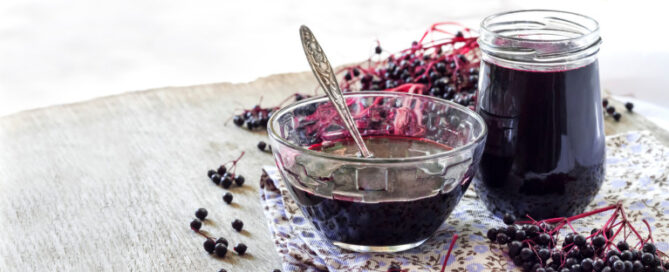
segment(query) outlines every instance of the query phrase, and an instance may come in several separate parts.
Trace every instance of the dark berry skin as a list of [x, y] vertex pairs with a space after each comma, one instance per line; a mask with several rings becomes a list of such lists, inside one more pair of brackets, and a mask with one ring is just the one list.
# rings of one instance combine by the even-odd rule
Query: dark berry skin
[[515, 216], [511, 214], [508, 213], [503, 216], [503, 221], [506, 225], [510, 225], [514, 223], [516, 220]]
[[241, 221], [242, 220], [236, 219], [232, 222], [232, 226], [233, 228], [234, 229], [239, 232], [242, 230], [243, 226], [243, 222]]
[[520, 252], [520, 257], [524, 260], [528, 260], [532, 257], [534, 253], [533, 252], [530, 248], [522, 248]]
[[231, 193], [227, 192], [222, 198], [224, 202], [228, 203], [226, 204], [231, 204], [231, 203], [233, 199], [233, 195]]
[[274, 269], [273, 272], [281, 272], [281, 270], [279, 269]]
[[603, 99], [602, 102], [603, 107], [607, 107], [609, 103], [609, 101], [607, 99]]
[[542, 233], [538, 236], [537, 241], [540, 245], [548, 245], [551, 239], [550, 235], [546, 233]]
[[232, 184], [232, 177], [231, 179], [230, 175], [227, 174], [221, 179], [220, 184], [223, 188], [228, 189]]
[[[633, 255], [631, 251], [627, 250], [624, 250], [621, 254], [620, 258], [624, 261], [631, 260], [633, 259]], [[622, 249], [619, 245], [618, 248], [622, 250]]]
[[550, 256], [551, 254], [550, 250], [546, 248], [541, 248], [537, 253], [539, 257], [542, 261], [546, 261]]
[[221, 269], [217, 272], [227, 272], [227, 270], [225, 269]]
[[505, 244], [509, 241], [509, 237], [504, 233], [498, 233], [496, 237], [496, 242], [499, 244]]
[[593, 268], [593, 264], [594, 266], [592, 259], [588, 258], [586, 258], [582, 260], [580, 266], [581, 264], [581, 269], [584, 271], [591, 271]]
[[650, 253], [646, 252], [644, 252], [641, 257], [641, 262], [645, 265], [649, 265], [653, 263], [654, 259], [654, 255]]
[[582, 235], [576, 235], [574, 238], [574, 244], [580, 247], [581, 246], [585, 245], [586, 241], [586, 238]]
[[242, 175], [238, 175], [235, 179], [236, 180], [234, 180], [237, 185], [238, 186], [242, 186], [244, 183], [245, 179]]
[[224, 258], [227, 252], [227, 248], [225, 245], [221, 244], [216, 244], [215, 248], [215, 252], [216, 256], [221, 257], [219, 258]]
[[213, 175], [216, 174], [216, 171], [212, 169], [210, 169], [209, 171], [208, 169], [207, 176], [207, 177], [212, 178]]
[[514, 241], [509, 244], [509, 256], [513, 257], [512, 258], [516, 256], [520, 253], [520, 249], [521, 250], [523, 245], [522, 242], [518, 241]]
[[613, 114], [615, 111], [616, 113], [616, 111], [615, 107], [611, 106], [607, 106], [606, 109], [607, 113], [609, 114]]
[[227, 172], [227, 168], [223, 165], [222, 165], [217, 169], [217, 173], [222, 176], [223, 175]]
[[487, 235], [486, 235], [491, 242], [495, 242], [497, 237], [498, 231], [496, 228], [492, 228], [487, 231]]
[[604, 261], [600, 259], [596, 259], [593, 263], [593, 269], [596, 271], [600, 271], [605, 267], [605, 263]]
[[243, 117], [239, 115], [235, 115], [233, 118], [233, 123], [238, 126], [242, 126], [243, 125], [245, 120], [244, 119]]
[[624, 266], [624, 262], [619, 260], [613, 263], [613, 270], [617, 272], [623, 272], [625, 268]]
[[190, 224], [191, 229], [193, 229], [195, 231], [199, 231], [202, 225], [202, 223], [201, 221], [197, 219], [193, 219]]
[[400, 265], [396, 263], [392, 263], [388, 269], [387, 272], [400, 272], [402, 268], [401, 267]]
[[650, 243], [645, 243], [642, 248], [642, 250], [643, 252], [655, 254], [656, 252], [656, 248], [654, 244]]
[[375, 49], [375, 53], [377, 54], [381, 54], [382, 52], [382, 48], [380, 46], [376, 46]]
[[606, 239], [605, 238], [602, 234], [599, 234], [592, 239], [592, 243], [595, 248], [601, 248], [606, 243]]
[[611, 267], [610, 266], [606, 266], [600, 271], [603, 272], [609, 272], [613, 271]]
[[633, 112], [632, 111], [634, 107], [634, 104], [630, 102], [626, 102], [628, 103], [625, 103], [625, 107], [629, 112]]
[[245, 244], [241, 243], [238, 244], [238, 245], [234, 247], [234, 250], [240, 255], [244, 255], [247, 249], [247, 246]]
[[195, 212], [195, 216], [199, 219], [201, 220], [205, 220], [206, 216], [208, 215], [208, 211], [202, 207]]
[[216, 173], [215, 173], [210, 177], [212, 181], [212, 182], [216, 184], [217, 185], [219, 185], [221, 181], [221, 176]]
[[617, 246], [618, 250], [623, 251], [625, 251], [629, 249], [629, 245], [624, 241], [619, 241], [616, 246]]
[[208, 238], [204, 243], [203, 245], [205, 250], [209, 253], [213, 253], [215, 248], [216, 244], [214, 241], [214, 240]]
[[622, 116], [620, 113], [616, 112], [614, 112], [612, 116], [615, 121], [620, 121], [620, 120]]
[[263, 141], [259, 141], [257, 145], [258, 149], [262, 150], [260, 151], [265, 151], [266, 145], [267, 144]]
[[222, 244], [227, 247], [228, 246], [228, 242], [227, 239], [226, 239], [222, 237], [221, 237], [216, 240], [216, 244]]
[[514, 236], [514, 240], [518, 241], [522, 241], [525, 240], [526, 236], [526, 234], [524, 230], [520, 229], [518, 230], [517, 230]]

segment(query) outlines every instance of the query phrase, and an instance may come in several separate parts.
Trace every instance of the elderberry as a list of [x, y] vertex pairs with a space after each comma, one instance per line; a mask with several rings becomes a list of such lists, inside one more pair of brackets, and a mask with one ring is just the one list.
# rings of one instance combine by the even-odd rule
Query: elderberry
[[257, 145], [258, 149], [262, 151], [265, 151], [266, 146], [267, 146], [265, 142], [263, 141], [259, 141]]
[[212, 252], [213, 254], [216, 244], [213, 239], [208, 238], [207, 239], [204, 243], [203, 246], [206, 251], [211, 254]]
[[232, 223], [232, 228], [236, 230], [237, 232], [241, 232], [241, 231], [243, 227], [243, 222], [241, 220], [237, 219], [235, 219]]
[[226, 239], [222, 237], [221, 237], [216, 240], [216, 244], [222, 244], [226, 247], [228, 246], [228, 242], [227, 239]]
[[231, 204], [231, 203], [233, 199], [233, 195], [231, 193], [227, 192], [226, 192], [222, 198], [224, 202], [228, 203], [226, 204]]
[[609, 114], [612, 114], [616, 112], [616, 111], [615, 107], [611, 106], [607, 106], [606, 108], [606, 112]]
[[382, 52], [382, 48], [380, 46], [376, 46], [375, 49], [375, 53], [377, 54], [381, 54]]
[[245, 178], [241, 175], [237, 175], [239, 176], [236, 176], [235, 180], [234, 180], [237, 185], [238, 186], [242, 186], [244, 184], [245, 180]]
[[195, 216], [199, 219], [201, 220], [205, 220], [206, 216], [208, 215], [208, 211], [202, 207], [195, 212]]
[[643, 252], [655, 254], [656, 250], [656, 249], [655, 245], [649, 242], [643, 245], [642, 250]]
[[630, 112], [632, 112], [634, 107], [634, 104], [630, 102], [626, 102], [628, 103], [625, 103], [625, 108]]
[[210, 169], [209, 171], [208, 169], [207, 176], [207, 177], [212, 178], [213, 175], [216, 174], [216, 171], [212, 169]]
[[190, 224], [191, 229], [195, 231], [199, 231], [202, 225], [202, 223], [201, 221], [197, 219], [193, 219]]
[[215, 248], [215, 252], [216, 256], [221, 257], [219, 258], [224, 258], [227, 252], [227, 248], [224, 244], [218, 243], [220, 244], [216, 244]]
[[247, 250], [247, 246], [245, 244], [241, 243], [238, 244], [238, 245], [233, 248], [239, 255], [244, 255]]
[[514, 215], [507, 213], [503, 216], [503, 222], [507, 225], [512, 225], [515, 221], [516, 219]]
[[221, 176], [216, 173], [214, 173], [210, 178], [214, 184], [219, 185], [221, 181]]
[[222, 165], [217, 169], [217, 173], [220, 175], [224, 175], [227, 171], [227, 168], [223, 165]]
[[614, 112], [612, 115], [613, 119], [617, 122], [618, 120], [619, 122], [622, 116], [619, 112]]
[[232, 178], [229, 174], [230, 173], [226, 173], [221, 179], [220, 184], [223, 188], [227, 189], [231, 186], [233, 181]]

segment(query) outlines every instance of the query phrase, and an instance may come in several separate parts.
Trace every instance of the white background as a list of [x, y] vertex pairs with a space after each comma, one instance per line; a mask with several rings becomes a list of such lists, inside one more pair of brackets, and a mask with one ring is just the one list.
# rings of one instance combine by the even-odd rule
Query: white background
[[555, 8], [586, 14], [600, 21], [604, 41], [600, 55], [602, 86], [613, 94], [636, 98], [649, 103], [637, 102], [636, 110], [669, 129], [669, 74], [669, 52], [667, 7], [660, 1], [500, 1], [401, 1], [397, 0], [383, 1], [229, 1], [221, 0], [183, 1], [173, 0], [151, 1], [118, 0], [112, 1], [70, 0], [0, 1], [0, 116], [28, 109], [83, 100], [130, 91], [167, 86], [189, 85], [228, 81], [241, 82], [276, 73], [303, 71], [308, 69], [298, 38], [298, 26], [305, 23], [314, 31], [334, 64], [355, 62], [367, 58], [377, 38], [385, 48], [393, 51], [409, 46], [411, 41], [419, 38], [429, 24], [440, 21], [458, 21], [477, 29], [481, 19], [487, 15], [505, 10], [535, 8]]

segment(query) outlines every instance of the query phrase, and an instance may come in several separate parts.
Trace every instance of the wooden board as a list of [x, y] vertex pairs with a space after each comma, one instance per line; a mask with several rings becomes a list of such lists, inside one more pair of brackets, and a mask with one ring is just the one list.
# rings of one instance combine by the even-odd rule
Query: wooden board
[[[226, 122], [236, 109], [254, 106], [262, 95], [264, 105], [273, 105], [295, 92], [311, 93], [316, 85], [311, 72], [270, 76], [245, 84], [214, 84], [188, 87], [166, 88], [130, 93], [74, 104], [38, 109], [0, 118], [0, 250], [0, 271], [128, 271], [218, 271], [221, 267], [231, 271], [271, 271], [281, 265], [273, 245], [259, 201], [258, 182], [262, 166], [274, 164], [271, 156], [256, 149], [257, 142], [266, 139], [266, 132], [250, 132]], [[230, 254], [224, 259], [213, 258], [202, 249], [203, 239], [188, 228], [196, 209], [201, 207], [208, 208], [210, 220], [203, 227], [214, 235], [226, 237], [231, 243], [244, 242], [249, 247], [247, 256], [241, 257]], [[236, 205], [227, 206], [221, 199], [225, 190], [215, 187], [206, 176], [206, 171], [239, 155], [243, 150], [247, 153], [239, 166], [239, 173], [245, 176], [247, 181], [244, 187], [231, 189]], [[632, 130], [650, 130], [664, 143], [669, 144], [667, 134], [640, 116], [626, 113], [619, 124], [607, 119], [606, 132], [612, 134]], [[243, 220], [245, 232], [237, 233], [229, 225], [236, 218]]]

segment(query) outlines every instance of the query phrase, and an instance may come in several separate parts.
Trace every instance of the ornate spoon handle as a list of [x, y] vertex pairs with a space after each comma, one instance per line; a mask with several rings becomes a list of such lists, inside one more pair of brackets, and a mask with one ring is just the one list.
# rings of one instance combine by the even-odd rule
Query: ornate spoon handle
[[313, 72], [321, 86], [335, 107], [344, 124], [355, 142], [359, 150], [363, 157], [372, 157], [372, 155], [366, 146], [361, 136], [353, 119], [340, 89], [333, 70], [323, 50], [308, 27], [302, 25], [300, 28], [300, 36], [305, 54]]

